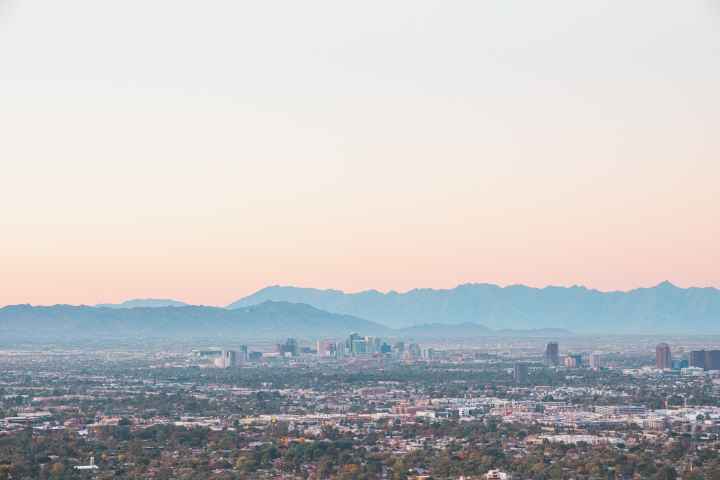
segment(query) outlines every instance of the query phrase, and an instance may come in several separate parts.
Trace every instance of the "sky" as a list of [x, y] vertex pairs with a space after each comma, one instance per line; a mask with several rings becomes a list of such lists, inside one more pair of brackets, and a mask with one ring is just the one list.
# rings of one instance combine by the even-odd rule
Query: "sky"
[[234, 0], [0, 0], [0, 305], [115, 302], [138, 297], [174, 298], [198, 304], [224, 305], [265, 286], [278, 284], [347, 290], [445, 288], [468, 282], [532, 285], [582, 285], [603, 290], [629, 289], [669, 280], [680, 286], [720, 286], [720, 0], [609, 0], [601, 2], [514, 0], [397, 0], [393, 1], [295, 0], [240, 1]]

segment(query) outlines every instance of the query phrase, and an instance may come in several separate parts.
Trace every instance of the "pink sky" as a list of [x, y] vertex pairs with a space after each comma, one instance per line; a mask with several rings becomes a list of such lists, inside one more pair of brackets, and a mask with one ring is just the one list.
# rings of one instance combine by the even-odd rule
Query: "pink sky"
[[460, 1], [448, 9], [433, 1], [363, 2], [351, 7], [327, 0], [283, 3], [285, 16], [275, 6], [220, 0], [200, 9], [190, 0], [170, 0], [0, 2], [0, 219], [0, 305], [115, 302], [134, 297], [170, 297], [194, 303], [224, 305], [267, 285], [282, 284], [347, 290], [452, 287], [463, 282], [522, 283], [534, 286], [580, 284], [604, 290], [651, 286], [667, 279], [681, 286], [720, 286], [720, 135], [720, 77], [718, 17], [705, 1], [639, 0], [596, 3], [562, 0], [555, 10], [542, 3]]

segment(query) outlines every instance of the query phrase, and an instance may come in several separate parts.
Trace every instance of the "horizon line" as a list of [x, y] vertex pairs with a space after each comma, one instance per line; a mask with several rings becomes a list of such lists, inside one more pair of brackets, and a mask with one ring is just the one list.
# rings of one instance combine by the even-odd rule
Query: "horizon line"
[[133, 301], [157, 301], [180, 302], [188, 306], [198, 306], [222, 308], [226, 308], [233, 304], [267, 289], [274, 288], [291, 288], [307, 290], [315, 290], [325, 292], [336, 292], [346, 295], [357, 295], [365, 293], [378, 293], [384, 295], [405, 295], [413, 292], [426, 290], [435, 291], [449, 291], [468, 286], [489, 286], [501, 289], [518, 288], [527, 288], [536, 290], [557, 289], [580, 289], [603, 294], [624, 293], [629, 293], [641, 290], [653, 289], [665, 286], [683, 290], [703, 290], [707, 289], [719, 291], [720, 288], [713, 286], [695, 286], [681, 287], [669, 280], [665, 280], [651, 286], [642, 286], [626, 289], [603, 290], [589, 287], [581, 284], [565, 285], [558, 285], [550, 284], [540, 287], [519, 283], [506, 284], [486, 282], [467, 282], [458, 284], [453, 287], [442, 288], [422, 287], [417, 287], [401, 291], [392, 289], [388, 290], [368, 289], [353, 291], [346, 291], [341, 289], [312, 287], [293, 285], [272, 284], [261, 288], [223, 305], [214, 304], [190, 303], [174, 298], [163, 296], [154, 297], [148, 296], [131, 298], [115, 302], [99, 302], [90, 304], [82, 303], [77, 304], [67, 303], [42, 304], [24, 303], [3, 304], [0, 308], [25, 305], [36, 307], [46, 307], [62, 305], [96, 307], [111, 305], [119, 305]]

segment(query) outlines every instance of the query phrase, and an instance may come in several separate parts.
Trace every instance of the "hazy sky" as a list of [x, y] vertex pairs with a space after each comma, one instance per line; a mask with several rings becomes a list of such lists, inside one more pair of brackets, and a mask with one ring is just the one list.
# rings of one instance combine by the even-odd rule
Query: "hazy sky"
[[536, 286], [581, 284], [601, 289], [626, 289], [670, 280], [682, 286], [720, 286], [720, 0], [497, 1], [185, 0], [0, 0], [0, 303], [98, 303], [137, 297], [171, 297], [204, 304], [224, 304], [271, 283], [351, 290], [450, 287], [463, 282], [525, 283]]

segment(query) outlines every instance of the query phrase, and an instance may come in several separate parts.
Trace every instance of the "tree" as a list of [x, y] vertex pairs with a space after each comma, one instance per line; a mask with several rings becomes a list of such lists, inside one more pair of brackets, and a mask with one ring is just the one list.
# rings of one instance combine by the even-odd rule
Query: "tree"
[[62, 463], [53, 463], [50, 468], [50, 473], [53, 479], [61, 479], [65, 469]]
[[677, 480], [677, 472], [672, 466], [666, 465], [661, 468], [656, 475], [654, 479], [661, 480]]

